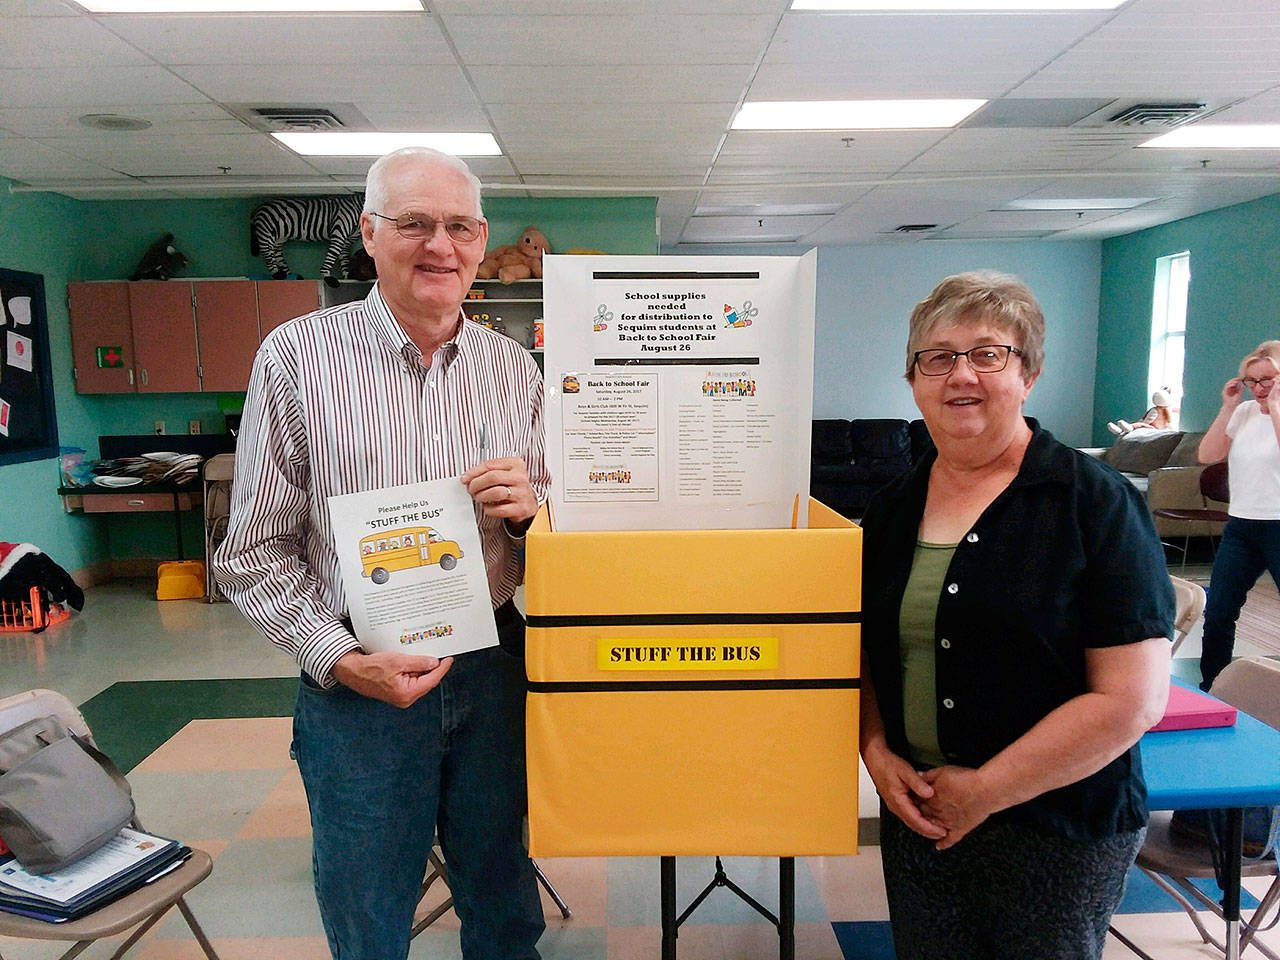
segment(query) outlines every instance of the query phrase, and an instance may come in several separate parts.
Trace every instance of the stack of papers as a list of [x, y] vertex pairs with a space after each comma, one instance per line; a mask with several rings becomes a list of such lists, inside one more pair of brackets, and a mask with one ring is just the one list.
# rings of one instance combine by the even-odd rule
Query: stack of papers
[[177, 868], [191, 853], [190, 849], [175, 841], [125, 828], [118, 835], [94, 853], [57, 872], [43, 875], [33, 874], [24, 869], [10, 853], [0, 858], [0, 910], [55, 923], [79, 918]]

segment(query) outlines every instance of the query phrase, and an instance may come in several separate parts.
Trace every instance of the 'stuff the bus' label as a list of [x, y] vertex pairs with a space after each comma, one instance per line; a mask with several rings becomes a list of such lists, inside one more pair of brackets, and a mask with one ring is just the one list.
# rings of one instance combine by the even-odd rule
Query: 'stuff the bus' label
[[606, 671], [638, 671], [705, 670], [728, 671], [751, 670], [775, 670], [778, 666], [778, 637], [750, 637], [746, 638], [652, 638], [636, 639], [598, 638], [597, 643], [597, 668]]

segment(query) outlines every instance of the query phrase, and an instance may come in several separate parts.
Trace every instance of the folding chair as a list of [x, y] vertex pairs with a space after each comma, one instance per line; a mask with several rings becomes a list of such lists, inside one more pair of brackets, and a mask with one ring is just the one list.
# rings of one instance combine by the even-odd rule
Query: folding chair
[[[1135, 863], [1157, 886], [1179, 903], [1191, 919], [1203, 941], [1225, 954], [1225, 945], [1210, 933], [1197, 914], [1197, 905], [1223, 919], [1221, 905], [1191, 883], [1190, 878], [1214, 878], [1213, 852], [1208, 844], [1191, 842], [1171, 835], [1170, 824], [1172, 814], [1166, 811], [1152, 814], [1146, 839]], [[1210, 691], [1213, 695], [1280, 730], [1280, 663], [1262, 658], [1235, 660], [1221, 672]], [[1273, 881], [1250, 918], [1241, 922], [1240, 948], [1242, 952], [1250, 944], [1270, 960], [1280, 960], [1280, 956], [1254, 937], [1280, 900], [1280, 878], [1277, 874], [1277, 862], [1274, 856], [1264, 860], [1245, 860], [1241, 876], [1248, 877], [1271, 876]], [[1146, 960], [1152, 960], [1151, 956], [1112, 929], [1113, 933], [1135, 953]]]
[[1175, 633], [1171, 653], [1176, 653], [1179, 647], [1202, 617], [1207, 599], [1205, 589], [1198, 584], [1170, 575], [1170, 579], [1175, 590], [1176, 602]]
[[[140, 940], [175, 904], [209, 960], [220, 960], [183, 896], [211, 873], [211, 859], [206, 852], [193, 848], [191, 855], [179, 868], [79, 919], [56, 924], [0, 912], [0, 936], [37, 940], [72, 942], [71, 946], [58, 960], [69, 960], [78, 956], [96, 941], [133, 929], [109, 960], [118, 960]], [[76, 707], [65, 696], [49, 690], [35, 689], [0, 700], [0, 732], [6, 732], [30, 720], [52, 715], [58, 717], [69, 730], [92, 741], [88, 725]], [[144, 829], [135, 817], [132, 827]]]
[[[1189, 524], [1200, 523], [1225, 523], [1229, 518], [1227, 512], [1211, 504], [1229, 504], [1229, 483], [1227, 462], [1207, 465], [1200, 474], [1199, 485], [1202, 507], [1184, 509], [1160, 507], [1152, 511], [1152, 515], [1159, 518], [1185, 522]], [[1183, 545], [1179, 549], [1175, 543], [1169, 545], [1182, 551], [1181, 571], [1185, 571], [1191, 533], [1184, 535]], [[1211, 533], [1209, 537], [1212, 555], [1216, 558], [1215, 540]]]
[[[453, 905], [452, 895], [448, 896], [439, 904], [427, 909], [424, 902], [432, 885], [438, 880], [448, 885], [447, 869], [438, 845], [434, 843], [429, 854], [428, 869], [422, 885], [418, 908], [415, 915], [410, 937], [412, 939], [450, 910]], [[568, 920], [572, 914], [566, 903], [535, 861], [531, 860], [536, 878], [560, 910], [563, 919]]]

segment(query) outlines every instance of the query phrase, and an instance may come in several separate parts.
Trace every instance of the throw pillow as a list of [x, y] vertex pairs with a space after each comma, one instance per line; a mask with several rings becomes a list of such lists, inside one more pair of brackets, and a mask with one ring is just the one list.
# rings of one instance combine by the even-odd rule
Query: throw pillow
[[1198, 456], [1198, 450], [1200, 443], [1204, 436], [1204, 432], [1189, 432], [1184, 434], [1165, 465], [1172, 467], [1188, 467], [1199, 466]]
[[1145, 475], [1165, 465], [1183, 435], [1177, 431], [1136, 430], [1132, 433], [1118, 438], [1112, 448], [1103, 455], [1102, 460], [1120, 472]]

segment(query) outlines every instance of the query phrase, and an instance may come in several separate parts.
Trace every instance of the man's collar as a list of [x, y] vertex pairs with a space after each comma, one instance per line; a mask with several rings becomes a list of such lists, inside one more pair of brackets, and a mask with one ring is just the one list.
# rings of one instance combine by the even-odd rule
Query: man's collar
[[[376, 335], [388, 348], [402, 357], [412, 366], [420, 365], [424, 359], [420, 349], [397, 320], [380, 292], [379, 286], [376, 282], [365, 299], [366, 313], [370, 318]], [[457, 328], [452, 337], [443, 343], [439, 349], [444, 351], [443, 360], [447, 365], [459, 354], [468, 336], [466, 329], [465, 315], [460, 308]]]

